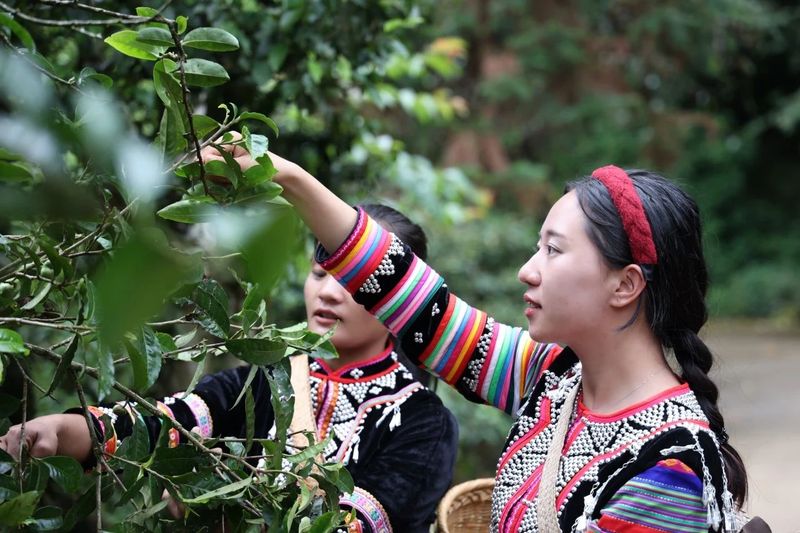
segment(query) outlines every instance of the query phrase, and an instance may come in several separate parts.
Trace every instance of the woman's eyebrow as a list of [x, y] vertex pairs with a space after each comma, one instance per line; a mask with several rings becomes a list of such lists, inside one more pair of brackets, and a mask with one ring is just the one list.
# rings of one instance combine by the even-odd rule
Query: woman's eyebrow
[[566, 240], [566, 236], [561, 233], [554, 230], [548, 229], [543, 232], [539, 231], [539, 236], [560, 238]]

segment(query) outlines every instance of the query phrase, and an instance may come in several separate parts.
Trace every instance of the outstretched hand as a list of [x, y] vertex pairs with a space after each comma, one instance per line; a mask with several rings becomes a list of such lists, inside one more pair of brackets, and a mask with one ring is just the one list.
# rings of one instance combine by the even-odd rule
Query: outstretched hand
[[[30, 420], [25, 424], [24, 443], [29, 455], [35, 457], [44, 457], [56, 455], [58, 448], [58, 434], [57, 427], [49, 417], [41, 417]], [[22, 436], [22, 426], [18, 424], [9, 428], [8, 432], [0, 438], [0, 448], [17, 460], [21, 458]]]
[[[225, 159], [221, 153], [220, 149], [230, 154], [239, 165], [242, 171], [245, 171], [258, 164], [258, 163], [241, 144], [226, 143], [215, 146], [207, 146], [201, 150], [201, 156], [203, 163], [207, 163], [211, 161], [220, 161], [225, 162]], [[271, 161], [277, 172], [273, 179], [280, 184], [283, 179], [297, 175], [302, 169], [296, 164], [272, 152], [267, 152]], [[231, 132], [233, 143], [237, 143], [242, 139], [242, 135], [237, 132]]]
[[[24, 445], [29, 455], [33, 457], [45, 457], [55, 455], [67, 455], [83, 463], [90, 456], [92, 443], [86, 420], [82, 414], [53, 414], [32, 419], [26, 422], [24, 436]], [[0, 438], [0, 448], [16, 459], [20, 460], [22, 443], [22, 426], [18, 424], [9, 428], [8, 432]]]

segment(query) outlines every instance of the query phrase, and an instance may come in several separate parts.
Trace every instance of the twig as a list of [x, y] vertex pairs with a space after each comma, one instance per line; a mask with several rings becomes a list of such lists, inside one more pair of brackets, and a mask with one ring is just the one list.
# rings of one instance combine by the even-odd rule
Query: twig
[[170, 2], [166, 2], [155, 15], [147, 17], [138, 16], [115, 12], [107, 12], [114, 15], [112, 18], [100, 19], [76, 19], [58, 20], [41, 18], [30, 15], [3, 2], [0, 2], [0, 9], [17, 17], [22, 20], [40, 25], [49, 26], [77, 28], [89, 26], [106, 26], [118, 24], [125, 25], [139, 25], [157, 20], [167, 23], [172, 22], [160, 15], [161, 11], [168, 6]]
[[183, 105], [187, 118], [189, 129], [189, 139], [194, 146], [195, 153], [199, 164], [199, 178], [203, 186], [204, 192], [206, 196], [213, 196], [210, 192], [206, 178], [205, 171], [205, 167], [201, 157], [201, 147], [195, 129], [193, 122], [193, 113], [190, 102], [190, 95], [188, 85], [186, 81], [185, 68], [186, 55], [179, 35], [177, 31], [177, 25], [173, 20], [168, 26], [177, 50], [178, 56], [178, 62], [183, 100]]
[[0, 1], [0, 9], [15, 16], [22, 20], [36, 24], [48, 26], [67, 27], [73, 27], [109, 25], [120, 24], [135, 25], [144, 23], [152, 19], [150, 17], [138, 17], [135, 19], [128, 19], [117, 17], [106, 19], [87, 20], [85, 19], [59, 20], [46, 19], [35, 17], [8, 5]]
[[41, 4], [60, 6], [67, 6], [91, 12], [112, 16], [116, 16], [128, 19], [140, 18], [135, 15], [120, 13], [91, 5], [83, 4], [75, 0], [36, 0]]
[[185, 316], [177, 319], [158, 322], [148, 322], [147, 325], [153, 327], [161, 327], [170, 325], [187, 324], [195, 324], [195, 322], [188, 321]]
[[78, 331], [83, 331], [88, 332], [93, 330], [87, 326], [72, 325], [74, 324], [66, 325], [56, 324], [49, 322], [41, 322], [41, 321], [12, 317], [0, 317], [0, 324], [5, 323], [11, 324], [26, 325], [49, 328], [73, 332]]
[[95, 426], [89, 412], [88, 405], [83, 388], [74, 369], [70, 369], [70, 375], [76, 388], [83, 414], [89, 430], [92, 446], [97, 462], [98, 467], [101, 467], [99, 472], [108, 471], [112, 476], [114, 480], [123, 490], [127, 490], [123, 482], [109, 466], [105, 458]]
[[[27, 418], [27, 411], [28, 383], [26, 379], [23, 379], [22, 392], [22, 397], [21, 401], [22, 405], [22, 416], [20, 432], [19, 462], [20, 466], [20, 474], [19, 478], [20, 484], [20, 492], [23, 492], [22, 479], [23, 481], [23, 473], [25, 466], [23, 462], [23, 456], [27, 455], [25, 452], [27, 448], [25, 438], [25, 433]], [[21, 371], [22, 370], [22, 366], [18, 359], [14, 357], [14, 360]]]

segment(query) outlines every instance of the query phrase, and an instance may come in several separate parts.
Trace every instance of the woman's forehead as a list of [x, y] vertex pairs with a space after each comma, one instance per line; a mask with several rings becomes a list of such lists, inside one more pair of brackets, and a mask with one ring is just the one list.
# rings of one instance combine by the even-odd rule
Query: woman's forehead
[[570, 191], [559, 199], [551, 208], [543, 224], [540, 232], [542, 236], [547, 236], [556, 234], [563, 237], [569, 237], [578, 231], [583, 229], [585, 221], [585, 216], [581, 208], [576, 195], [574, 191]]

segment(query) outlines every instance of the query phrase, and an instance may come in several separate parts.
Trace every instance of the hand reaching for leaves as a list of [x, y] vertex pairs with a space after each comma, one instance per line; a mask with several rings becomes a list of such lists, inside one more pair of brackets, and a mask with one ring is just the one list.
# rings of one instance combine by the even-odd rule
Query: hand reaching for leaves
[[[238, 143], [242, 139], [242, 135], [237, 132], [231, 132], [232, 142], [218, 145], [221, 149], [230, 154], [239, 165], [242, 171], [245, 171], [259, 163], [248, 153], [244, 146]], [[303, 170], [298, 165], [271, 152], [267, 152], [270, 159], [277, 172], [273, 178], [276, 183], [282, 184], [282, 180], [299, 174]], [[225, 158], [215, 146], [207, 146], [201, 150], [201, 157], [204, 163], [212, 161], [220, 161], [225, 162]]]
[[[30, 455], [34, 457], [45, 457], [55, 455], [65, 455], [70, 456], [80, 461], [86, 461], [91, 451], [91, 438], [83, 415], [69, 414], [53, 414], [32, 419], [25, 424], [24, 441], [25, 447]], [[18, 424], [11, 427], [6, 434], [0, 437], [0, 448], [16, 459], [20, 458], [22, 439], [22, 426]]]

